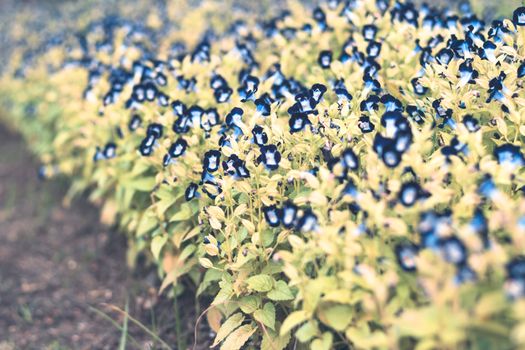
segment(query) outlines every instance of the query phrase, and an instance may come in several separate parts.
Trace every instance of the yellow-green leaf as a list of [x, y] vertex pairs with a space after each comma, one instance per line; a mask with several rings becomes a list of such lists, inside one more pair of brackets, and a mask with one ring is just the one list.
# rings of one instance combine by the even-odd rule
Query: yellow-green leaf
[[137, 191], [147, 192], [152, 191], [156, 184], [155, 179], [156, 178], [141, 177], [140, 178], [136, 178], [131, 180], [124, 181], [123, 184], [126, 187], [133, 189]]
[[275, 332], [269, 329], [263, 334], [263, 338], [261, 344], [261, 350], [281, 350], [285, 348], [288, 344], [292, 335], [288, 333], [284, 335], [280, 336]]
[[264, 305], [263, 309], [256, 310], [254, 313], [254, 318], [258, 321], [262, 323], [266, 326], [273, 330], [275, 329], [275, 320], [276, 316], [275, 311], [275, 306], [271, 303], [269, 302]]
[[286, 282], [282, 281], [277, 281], [275, 284], [274, 288], [269, 292], [268, 291], [267, 297], [272, 300], [277, 301], [292, 300], [294, 297], [291, 291]]
[[245, 317], [239, 312], [229, 317], [221, 326], [216, 336], [212, 347], [214, 347], [218, 344], [237, 328], [241, 325]]
[[207, 269], [212, 268], [213, 266], [213, 264], [211, 260], [206, 258], [199, 258], [199, 261], [200, 265]]
[[256, 329], [253, 325], [245, 325], [240, 327], [230, 334], [221, 347], [221, 350], [237, 350], [241, 348], [252, 335]]
[[287, 316], [287, 317], [284, 321], [280, 329], [280, 334], [283, 335], [289, 332], [290, 332], [291, 329], [300, 324], [308, 319], [308, 315], [306, 311], [304, 310], [299, 310], [293, 312]]
[[344, 331], [350, 323], [352, 319], [352, 308], [347, 305], [335, 305], [333, 306], [320, 308], [318, 312], [319, 317], [322, 322], [333, 328], [338, 331]]
[[184, 203], [179, 206], [179, 207], [176, 213], [170, 218], [169, 222], [182, 221], [187, 220], [193, 216], [194, 212], [192, 209], [191, 205], [188, 203]]
[[321, 338], [315, 339], [312, 343], [310, 348], [313, 350], [328, 350], [332, 349], [333, 336], [332, 333], [326, 332], [324, 332]]
[[249, 288], [258, 292], [267, 292], [271, 290], [273, 286], [273, 279], [272, 277], [268, 275], [260, 274], [261, 275], [256, 275], [251, 277], [246, 280], [247, 283]]
[[157, 260], [158, 260], [161, 251], [168, 239], [168, 235], [157, 235], [152, 239], [151, 246], [151, 250], [156, 261]]
[[258, 309], [261, 303], [260, 298], [260, 297], [253, 295], [251, 296], [246, 296], [240, 299], [239, 302], [239, 306], [242, 311], [247, 314], [253, 313], [254, 311]]

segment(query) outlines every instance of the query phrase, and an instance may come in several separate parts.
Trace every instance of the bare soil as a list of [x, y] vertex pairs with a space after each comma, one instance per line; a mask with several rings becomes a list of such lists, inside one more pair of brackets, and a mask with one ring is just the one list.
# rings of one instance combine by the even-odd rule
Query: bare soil
[[[115, 311], [114, 307], [124, 310], [127, 301], [129, 306], [129, 315], [138, 320], [153, 333], [173, 348], [177, 348], [173, 300], [163, 296], [156, 296], [159, 283], [155, 270], [143, 266], [133, 273], [125, 265], [126, 245], [126, 236], [99, 224], [99, 211], [84, 200], [78, 200], [69, 207], [63, 207], [62, 201], [67, 185], [62, 180], [41, 181], [36, 177], [38, 164], [25, 148], [22, 139], [0, 127], [0, 350], [15, 349], [117, 349], [123, 332], [99, 312], [105, 313], [122, 327], [124, 317], [122, 312]], [[126, 348], [155, 349], [162, 347], [153, 337], [130, 321]], [[186, 305], [182, 310], [182, 335], [188, 347], [193, 344], [193, 326], [195, 322], [194, 302], [192, 295], [185, 295], [178, 305]], [[206, 347], [209, 338], [205, 330], [200, 332], [204, 339], [199, 341], [199, 348]]]

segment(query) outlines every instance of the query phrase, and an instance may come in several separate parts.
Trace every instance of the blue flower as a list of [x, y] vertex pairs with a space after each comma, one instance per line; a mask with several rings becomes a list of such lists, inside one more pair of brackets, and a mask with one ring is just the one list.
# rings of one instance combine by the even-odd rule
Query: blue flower
[[264, 146], [268, 141], [268, 137], [266, 133], [261, 126], [257, 125], [252, 129], [253, 140], [256, 145], [260, 146]]
[[128, 129], [132, 132], [136, 130], [141, 126], [142, 122], [142, 120], [140, 116], [136, 114], [134, 114], [131, 119], [128, 125]]
[[466, 115], [465, 117], [464, 115], [463, 121], [462, 121], [468, 131], [472, 133], [478, 131], [480, 128], [479, 121], [471, 115]]
[[406, 123], [405, 118], [402, 113], [396, 110], [397, 111], [388, 111], [383, 114], [381, 118], [381, 125], [385, 128], [386, 134], [390, 137], [394, 136], [400, 130], [406, 130], [407, 126]]
[[482, 53], [481, 57], [482, 59], [486, 59], [493, 63], [497, 62], [497, 60], [495, 56], [495, 51], [497, 46], [491, 41], [485, 41], [483, 45], [483, 49], [480, 52]]
[[332, 61], [332, 51], [326, 50], [323, 51], [321, 51], [318, 58], [318, 62], [320, 66], [324, 69], [329, 69]]
[[458, 266], [462, 265], [466, 262], [467, 258], [467, 250], [463, 242], [458, 238], [454, 236], [440, 239], [438, 243], [441, 255], [447, 262], [454, 264]]
[[351, 101], [353, 97], [352, 96], [347, 90], [346, 88], [335, 88], [334, 91], [338, 98], [338, 102], [341, 103], [344, 101], [348, 101], [347, 102]]
[[422, 96], [426, 94], [428, 92], [429, 88], [424, 86], [420, 83], [418, 78], [415, 78], [411, 80], [411, 83], [413, 87], [414, 91], [417, 95]]
[[360, 110], [363, 112], [369, 112], [376, 111], [379, 109], [379, 105], [380, 99], [377, 95], [372, 95], [367, 98], [367, 99], [362, 101], [360, 104]]
[[364, 91], [367, 92], [371, 91], [375, 93], [377, 93], [381, 91], [381, 86], [378, 80], [373, 78], [369, 75], [365, 74], [363, 78], [364, 84]]
[[265, 116], [269, 116], [271, 111], [270, 105], [272, 101], [271, 97], [266, 93], [259, 98], [254, 101], [254, 102], [256, 106], [256, 111], [262, 115]]
[[381, 68], [381, 65], [373, 58], [367, 57], [365, 60], [363, 67], [364, 69], [364, 76], [368, 76], [376, 78]]
[[167, 84], [167, 77], [161, 72], [157, 72], [155, 79], [156, 84], [157, 84], [161, 86], [166, 86]]
[[270, 205], [272, 206], [266, 206], [262, 208], [263, 210], [264, 216], [266, 221], [270, 227], [278, 227], [280, 224], [280, 218], [279, 211], [275, 205]]
[[242, 84], [238, 89], [239, 96], [241, 97], [241, 101], [244, 102], [248, 100], [253, 100], [254, 96], [258, 89], [259, 81], [260, 80], [256, 77], [251, 75], [247, 75], [243, 80]]
[[318, 228], [318, 221], [317, 217], [313, 212], [311, 209], [307, 209], [305, 210], [304, 210], [302, 215], [299, 219], [296, 226], [297, 230], [298, 230], [304, 233], [312, 231], [316, 231]]
[[413, 137], [412, 133], [410, 129], [406, 129], [408, 130], [399, 130], [397, 131], [394, 139], [395, 143], [395, 148], [397, 152], [403, 153], [407, 151], [412, 143]]
[[450, 62], [453, 59], [454, 55], [453, 51], [447, 48], [443, 48], [437, 53], [436, 58], [439, 64], [447, 66]]
[[234, 107], [227, 115], [225, 120], [228, 127], [230, 127], [237, 126], [242, 121], [242, 117], [244, 113], [242, 109], [238, 107]]
[[153, 146], [155, 139], [154, 137], [150, 136], [148, 136], [142, 141], [140, 145], [139, 150], [142, 156], [150, 156], [153, 150]]
[[192, 125], [192, 121], [190, 117], [186, 115], [177, 118], [173, 124], [172, 129], [175, 133], [179, 134], [180, 133], [186, 133], [188, 132], [191, 125]]
[[477, 280], [477, 276], [474, 270], [468, 266], [468, 265], [464, 264], [460, 266], [458, 266], [456, 275], [453, 281], [457, 284], [461, 284], [469, 282], [473, 282]]
[[187, 148], [188, 144], [184, 139], [180, 138], [177, 141], [171, 145], [168, 153], [172, 158], [176, 158], [181, 156], [182, 155], [183, 155]]
[[320, 102], [324, 94], [327, 90], [326, 86], [322, 84], [317, 84], [319, 83], [315, 84], [314, 84], [309, 91], [309, 93], [310, 97], [314, 100], [316, 104]]
[[358, 125], [359, 129], [365, 134], [365, 133], [369, 133], [373, 131], [375, 129], [375, 125], [371, 122], [369, 117], [365, 116], [363, 116], [359, 118]]
[[204, 170], [211, 173], [216, 171], [219, 167], [221, 154], [219, 151], [215, 150], [209, 150], [211, 151], [207, 151], [204, 155], [203, 166]]
[[507, 276], [511, 278], [525, 278], [525, 256], [521, 255], [514, 257], [506, 266]]
[[342, 156], [342, 160], [345, 167], [353, 171], [358, 170], [359, 166], [359, 159], [355, 153], [351, 148], [348, 148], [343, 151]]
[[206, 186], [202, 186], [202, 190], [210, 199], [215, 200], [216, 197], [222, 193], [222, 189], [220, 185], [215, 181], [203, 181], [202, 183], [209, 186], [210, 188], [209, 190]]
[[424, 112], [416, 106], [412, 105], [410, 105], [406, 107], [406, 110], [410, 118], [418, 124], [423, 124], [425, 120], [424, 119]]
[[145, 93], [145, 97], [147, 101], [151, 102], [155, 100], [157, 96], [158, 92], [158, 90], [154, 83], [149, 82], [144, 85]]
[[110, 142], [106, 144], [104, 148], [103, 154], [106, 159], [110, 159], [115, 157], [116, 155], [116, 149], [117, 147], [115, 143], [111, 142]]
[[524, 77], [525, 75], [525, 62], [522, 62], [518, 68], [517, 71], [517, 77], [520, 78]]
[[293, 114], [289, 120], [290, 132], [290, 133], [294, 133], [302, 131], [307, 126], [305, 125], [311, 124], [306, 114]]
[[412, 272], [416, 271], [416, 258], [418, 254], [419, 248], [414, 244], [410, 242], [403, 242], [396, 245], [395, 249], [395, 253], [397, 261], [399, 265], [403, 270], [408, 272]]
[[489, 235], [488, 222], [481, 209], [477, 208], [474, 213], [474, 215], [470, 223], [471, 228], [479, 235], [482, 241], [483, 245], [485, 249], [489, 248], [490, 243], [489, 239]]
[[228, 84], [224, 78], [220, 75], [216, 74], [214, 75], [213, 75], [210, 81], [210, 87], [214, 90], [216, 90], [222, 87], [228, 86]]
[[367, 49], [367, 54], [369, 58], [374, 58], [378, 57], [381, 51], [382, 44], [378, 42], [374, 41], [370, 41], [368, 44]]
[[132, 98], [135, 102], [141, 103], [145, 101], [146, 97], [145, 93], [145, 89], [143, 85], [137, 85], [133, 87]]
[[[105, 157], [103, 151], [97, 145], [95, 153], [93, 157], [93, 161], [96, 162], [104, 159]], [[45, 168], [41, 168], [44, 169], [45, 171]]]
[[176, 115], [180, 117], [184, 116], [187, 112], [187, 108], [185, 104], [182, 102], [178, 100], [171, 102], [171, 106], [175, 115]]
[[316, 7], [313, 12], [313, 17], [314, 19], [322, 30], [326, 29], [327, 25], [326, 18], [326, 16], [324, 12], [320, 7]]
[[421, 196], [422, 190], [420, 186], [417, 182], [405, 182], [402, 186], [398, 195], [399, 201], [406, 207], [410, 207], [414, 205]]
[[525, 7], [520, 7], [513, 11], [513, 22], [515, 26], [525, 26]]
[[369, 25], [365, 25], [362, 30], [362, 34], [365, 40], [368, 41], [373, 41], [376, 35], [378, 30], [377, 26], [376, 26], [372, 24], [367, 24]]
[[233, 92], [233, 90], [228, 86], [221, 86], [214, 91], [214, 96], [217, 102], [220, 103], [224, 103], [228, 101]]
[[282, 208], [279, 212], [280, 216], [280, 220], [284, 227], [288, 229], [292, 228], [296, 223], [297, 218], [298, 208], [296, 205], [289, 201], [287, 201], [283, 204]]
[[170, 101], [169, 96], [162, 92], [159, 92], [157, 95], [158, 104], [162, 107], [168, 107], [170, 103]]
[[510, 144], [505, 144], [495, 148], [494, 152], [494, 156], [496, 157], [499, 164], [504, 165], [516, 166], [520, 167], [525, 165], [525, 159], [521, 153], [520, 148], [521, 147]]
[[219, 119], [219, 115], [216, 108], [210, 108], [204, 111], [200, 121], [200, 125], [202, 129], [206, 131], [210, 131], [212, 127], [218, 125], [220, 121]]
[[258, 159], [264, 164], [266, 168], [270, 170], [274, 170], [278, 169], [281, 158], [281, 155], [276, 146], [271, 144], [272, 145], [266, 145], [260, 147], [261, 154]]
[[497, 186], [489, 175], [486, 175], [483, 180], [480, 184], [478, 190], [478, 191], [481, 195], [487, 198], [493, 198], [494, 194], [495, 196], [497, 192]]

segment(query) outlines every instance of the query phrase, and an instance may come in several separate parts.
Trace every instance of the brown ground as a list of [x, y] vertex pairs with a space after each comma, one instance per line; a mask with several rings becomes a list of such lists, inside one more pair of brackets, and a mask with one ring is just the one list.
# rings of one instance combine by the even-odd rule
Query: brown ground
[[[134, 274], [128, 270], [125, 264], [125, 239], [123, 235], [112, 231], [98, 223], [98, 211], [81, 199], [67, 209], [60, 203], [67, 185], [56, 180], [43, 182], [36, 178], [37, 164], [24, 147], [23, 141], [0, 127], [0, 349], [118, 349], [122, 331], [90, 307], [96, 308], [107, 314], [121, 325], [124, 317], [104, 304], [114, 305], [122, 309], [129, 299], [129, 314], [169, 344], [173, 349], [177, 348], [175, 338], [175, 327], [173, 301], [163, 297], [156, 298], [156, 288], [159, 284], [155, 272], [144, 268]], [[129, 333], [137, 343], [128, 338], [126, 348], [156, 349], [161, 347], [143, 330], [129, 322]], [[194, 307], [187, 307], [183, 310], [183, 331], [186, 344], [193, 343]], [[186, 296], [180, 304], [193, 306], [194, 301], [191, 296]]]

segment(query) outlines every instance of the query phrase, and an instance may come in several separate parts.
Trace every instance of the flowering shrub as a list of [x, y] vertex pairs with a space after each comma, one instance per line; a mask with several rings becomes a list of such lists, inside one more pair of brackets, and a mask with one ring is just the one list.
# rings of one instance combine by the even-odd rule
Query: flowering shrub
[[458, 15], [427, 7], [417, 8], [409, 2], [332, 0], [312, 10], [292, 2], [288, 10], [268, 19], [257, 18], [250, 9], [235, 10], [225, 19], [217, 2], [187, 8], [151, 6], [145, 23], [110, 16], [94, 21], [77, 33], [46, 43], [36, 55], [29, 53], [3, 78], [1, 90], [7, 121], [23, 132], [45, 164], [40, 173], [44, 178], [61, 173], [73, 178], [70, 196], [87, 191], [93, 201], [101, 204], [103, 220], [117, 222], [129, 235], [130, 263], [139, 252], [149, 252], [163, 279], [160, 292], [178, 293], [183, 285], [214, 298], [206, 313], [211, 327], [217, 332], [214, 344], [230, 350], [256, 344], [265, 349], [282, 349], [297, 342], [315, 349], [345, 348], [440, 349], [454, 348], [505, 349], [525, 346], [525, 161], [522, 151], [524, 136], [525, 8], [516, 9], [513, 18], [486, 24], [468, 11]]

